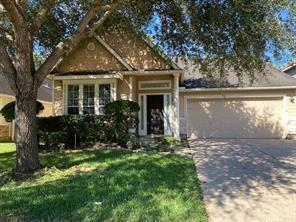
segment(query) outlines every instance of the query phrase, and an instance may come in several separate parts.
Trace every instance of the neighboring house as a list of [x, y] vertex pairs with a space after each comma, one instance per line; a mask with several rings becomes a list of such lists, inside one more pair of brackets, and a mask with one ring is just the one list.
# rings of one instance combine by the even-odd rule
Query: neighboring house
[[[38, 115], [41, 116], [48, 116], [52, 115], [52, 85], [50, 80], [45, 80], [38, 92], [38, 99], [43, 105], [45, 109]], [[8, 84], [8, 83], [2, 74], [0, 74], [0, 110], [7, 104], [13, 101], [15, 101], [15, 98], [13, 93]], [[13, 139], [14, 137], [14, 129], [13, 124], [6, 122], [3, 116], [2, 117], [0, 113], [0, 141], [4, 141]]]
[[[52, 74], [54, 93], [54, 115], [81, 114], [103, 114], [103, 107], [110, 101], [125, 99], [137, 102], [140, 106], [138, 131], [143, 136], [154, 134], [171, 135], [178, 139], [183, 134], [193, 138], [284, 138], [288, 135], [287, 126], [289, 110], [295, 108], [294, 99], [296, 91], [296, 79], [292, 78], [271, 66], [266, 71], [266, 76], [256, 80], [252, 86], [245, 80], [242, 85], [230, 81], [229, 85], [218, 84], [213, 86], [213, 81], [209, 82], [212, 88], [207, 88], [206, 82], [201, 79], [201, 75], [189, 65], [188, 69], [184, 67], [182, 62], [178, 65], [170, 60], [144, 39], [129, 29], [123, 29], [118, 32], [108, 29], [95, 37], [82, 41], [76, 49], [59, 63]], [[232, 73], [229, 80], [236, 80]]]
[[296, 78], [296, 60], [294, 61], [289, 63], [285, 65], [285, 66], [282, 71], [286, 73], [291, 76]]

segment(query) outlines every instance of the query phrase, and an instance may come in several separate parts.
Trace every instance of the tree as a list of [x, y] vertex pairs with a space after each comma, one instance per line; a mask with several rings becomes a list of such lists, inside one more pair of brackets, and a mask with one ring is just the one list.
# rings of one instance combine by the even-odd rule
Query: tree
[[[242, 0], [164, 0], [45, 0], [0, 0], [0, 69], [8, 81], [16, 97], [16, 137], [17, 151], [16, 172], [23, 173], [39, 170], [40, 166], [38, 155], [36, 133], [36, 107], [37, 91], [44, 79], [54, 68], [60, 59], [67, 55], [81, 40], [93, 36], [99, 30], [110, 24], [126, 23], [136, 30], [150, 35], [159, 46], [172, 56], [185, 55], [195, 56], [197, 62], [205, 67], [209, 64], [213, 67], [221, 68], [221, 73], [226, 65], [234, 67], [240, 74], [243, 69], [253, 74], [253, 70], [262, 68], [262, 64], [269, 59], [266, 53], [267, 47], [273, 55], [278, 55], [283, 50], [295, 50], [295, 2], [286, 0], [273, 1], [269, 0], [246, 1]], [[36, 66], [35, 55], [42, 55], [44, 60], [40, 67]]]

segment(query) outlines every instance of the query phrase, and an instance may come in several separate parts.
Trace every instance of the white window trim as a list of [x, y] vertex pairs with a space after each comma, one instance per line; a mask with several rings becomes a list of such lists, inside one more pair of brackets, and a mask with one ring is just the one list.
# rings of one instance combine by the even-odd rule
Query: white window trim
[[[159, 80], [155, 81], [140, 81], [138, 82], [138, 86], [139, 90], [155, 90], [170, 89], [172, 88], [172, 84], [170, 80]], [[167, 87], [157, 87], [143, 88], [142, 85], [144, 83], [167, 83], [170, 85]]]
[[95, 85], [95, 113], [96, 115], [100, 115], [99, 110], [99, 89], [98, 85], [101, 84], [110, 84], [111, 86], [111, 101], [115, 101], [117, 96], [117, 86], [116, 82], [117, 83], [116, 79], [101, 79], [97, 80], [64, 80], [63, 83], [64, 94], [63, 99], [64, 103], [63, 107], [63, 111], [64, 115], [68, 115], [68, 89], [68, 85], [79, 85], [79, 114], [82, 115], [83, 113], [83, 85], [85, 85], [90, 84]]

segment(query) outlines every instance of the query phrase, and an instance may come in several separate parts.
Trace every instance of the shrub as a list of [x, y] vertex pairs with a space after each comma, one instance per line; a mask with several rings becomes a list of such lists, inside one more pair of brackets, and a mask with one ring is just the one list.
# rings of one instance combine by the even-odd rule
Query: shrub
[[126, 135], [128, 134], [128, 129], [131, 128], [136, 128], [138, 123], [137, 113], [140, 109], [139, 105], [135, 102], [134, 102], [127, 100], [117, 100], [119, 101], [112, 102], [106, 105], [104, 111], [108, 122], [107, 127], [107, 136], [108, 140], [114, 141], [118, 141], [118, 143], [122, 146], [126, 146], [128, 139]]
[[[38, 121], [38, 131], [40, 140], [45, 141], [47, 149], [54, 149], [53, 144], [58, 143], [54, 145], [65, 143], [65, 148], [73, 148], [85, 146], [93, 144], [99, 142], [106, 142], [105, 129], [105, 117], [101, 116], [93, 115], [70, 115], [68, 116], [62, 116], [39, 118]], [[63, 134], [63, 137], [58, 137], [55, 133]]]
[[137, 103], [129, 101], [125, 101], [117, 101], [106, 105], [105, 110], [106, 116], [92, 115], [74, 115], [39, 118], [38, 121], [38, 133], [40, 141], [45, 141], [45, 146], [47, 149], [54, 150], [64, 148], [74, 148], [79, 147], [81, 148], [89, 146], [99, 142], [104, 142], [115, 143], [125, 147], [129, 146], [135, 148], [139, 146], [138, 136], [133, 134], [128, 134], [128, 129], [131, 128], [136, 127], [138, 122], [136, 114], [140, 109]]
[[[11, 102], [7, 104], [2, 108], [0, 112], [4, 117], [7, 122], [12, 122], [15, 118], [15, 101]], [[36, 115], [37, 115], [44, 110], [44, 107], [42, 103], [38, 101], [37, 102], [37, 106]]]
[[124, 136], [125, 140], [126, 141], [124, 141], [127, 147], [127, 148], [131, 149], [135, 149], [140, 147], [140, 141], [138, 136], [134, 134], [126, 134], [125, 138]]
[[58, 132], [54, 132], [48, 133], [48, 139], [46, 148], [49, 150], [56, 150], [56, 151], [65, 149], [66, 147], [67, 139], [67, 135], [66, 133], [61, 131], [56, 131]]

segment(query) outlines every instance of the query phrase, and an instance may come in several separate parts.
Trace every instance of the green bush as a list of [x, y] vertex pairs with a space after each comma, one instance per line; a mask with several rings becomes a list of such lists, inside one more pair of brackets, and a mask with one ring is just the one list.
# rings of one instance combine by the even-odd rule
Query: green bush
[[48, 133], [48, 140], [47, 147], [45, 147], [49, 150], [56, 150], [54, 151], [64, 150], [66, 147], [67, 139], [67, 135], [66, 133], [61, 131], [56, 131], [58, 132], [54, 132]]
[[60, 116], [40, 118], [38, 120], [38, 131], [40, 140], [45, 141], [47, 149], [53, 149], [53, 147], [49, 144], [53, 144], [55, 142], [51, 140], [55, 140], [58, 144], [60, 138], [55, 137], [54, 133], [58, 132], [64, 134], [65, 148], [73, 148], [87, 146], [94, 144], [98, 142], [106, 142], [107, 140], [105, 134], [105, 117], [96, 115], [69, 115], [67, 116]]
[[129, 140], [128, 136], [124, 136], [128, 134], [129, 127], [130, 128], [136, 128], [138, 124], [138, 117], [137, 113], [138, 113], [140, 109], [139, 105], [135, 102], [134, 102], [127, 100], [117, 100], [119, 101], [112, 102], [106, 105], [104, 110], [108, 124], [107, 125], [107, 135], [108, 140], [115, 141], [116, 141], [122, 146], [126, 146]]
[[[0, 112], [4, 117], [7, 122], [12, 122], [15, 118], [15, 101], [11, 102], [7, 104], [2, 108]], [[44, 107], [42, 103], [38, 101], [37, 102], [37, 106], [36, 115], [40, 113], [40, 112], [44, 110]]]
[[140, 141], [138, 136], [134, 134], [125, 134], [127, 135], [123, 138], [125, 139], [124, 141], [127, 147], [127, 148], [131, 149], [135, 149], [140, 147]]
[[137, 135], [127, 133], [129, 128], [136, 128], [138, 122], [137, 113], [140, 109], [137, 103], [134, 102], [121, 100], [106, 105], [105, 110], [106, 115], [102, 116], [96, 115], [74, 115], [38, 118], [38, 129], [39, 141], [45, 141], [45, 145], [46, 149], [54, 150], [59, 149], [65, 149], [89, 147], [90, 146], [97, 143], [116, 143], [126, 148], [128, 145], [134, 149], [139, 146], [139, 141]]

